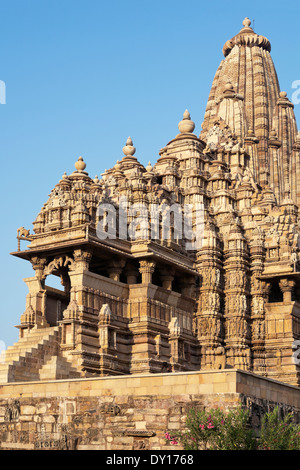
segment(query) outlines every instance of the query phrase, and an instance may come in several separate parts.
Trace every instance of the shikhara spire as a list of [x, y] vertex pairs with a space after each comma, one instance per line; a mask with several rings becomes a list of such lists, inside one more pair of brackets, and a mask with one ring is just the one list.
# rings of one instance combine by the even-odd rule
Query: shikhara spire
[[[294, 149], [297, 133], [297, 129], [293, 106], [287, 97], [286, 92], [280, 90], [277, 74], [270, 54], [271, 46], [269, 40], [263, 36], [256, 34], [251, 27], [249, 18], [245, 18], [242, 28], [238, 34], [225, 43], [223, 50], [225, 59], [221, 62], [214, 79], [208, 101], [200, 138], [205, 141], [210, 139], [209, 132], [219, 118], [224, 120], [241, 145], [248, 151], [250, 158], [249, 167], [257, 183], [262, 186], [270, 186], [276, 197], [277, 202], [281, 203], [288, 193], [296, 205], [300, 203], [300, 193], [295, 176], [300, 171], [298, 154]], [[276, 150], [274, 146], [274, 130], [277, 136]]]

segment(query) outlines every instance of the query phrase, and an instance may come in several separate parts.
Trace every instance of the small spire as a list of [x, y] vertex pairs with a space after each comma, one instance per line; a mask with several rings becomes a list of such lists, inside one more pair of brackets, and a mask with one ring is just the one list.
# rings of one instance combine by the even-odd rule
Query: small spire
[[183, 115], [183, 119], [179, 122], [178, 127], [179, 131], [182, 133], [191, 133], [193, 132], [195, 128], [195, 124], [191, 119], [189, 111], [186, 109]]
[[119, 178], [119, 177], [123, 177], [124, 175], [122, 170], [122, 166], [121, 161], [120, 163], [118, 159], [114, 167], [114, 177]]
[[153, 168], [150, 161], [149, 161], [147, 166], [146, 169], [146, 170], [148, 173], [152, 171]]
[[270, 132], [270, 136], [273, 138], [277, 138], [277, 133], [275, 129], [273, 128]]
[[133, 146], [133, 142], [131, 138], [132, 137], [128, 137], [127, 142], [126, 140], [126, 145], [122, 148], [124, 155], [129, 156], [133, 156], [135, 154], [136, 150], [137, 149]]
[[64, 172], [64, 174], [62, 176], [60, 181], [59, 182], [60, 184], [65, 186], [70, 184], [68, 183], [70, 182], [68, 176], [66, 172]]
[[279, 96], [277, 102], [278, 105], [281, 105], [285, 107], [287, 106], [293, 108], [294, 108], [294, 105], [289, 99], [286, 91], [281, 91], [280, 93], [279, 91]]
[[185, 119], [189, 120], [191, 119], [189, 111], [186, 109], [183, 115], [183, 119], [185, 120]]
[[99, 184], [99, 180], [98, 175], [96, 175], [93, 181], [95, 184]]
[[77, 171], [81, 172], [85, 170], [86, 166], [85, 162], [84, 162], [82, 157], [81, 156], [77, 159], [79, 160], [75, 163], [75, 167]]
[[118, 159], [114, 167], [114, 168], [116, 171], [120, 171], [122, 166], [121, 165]]

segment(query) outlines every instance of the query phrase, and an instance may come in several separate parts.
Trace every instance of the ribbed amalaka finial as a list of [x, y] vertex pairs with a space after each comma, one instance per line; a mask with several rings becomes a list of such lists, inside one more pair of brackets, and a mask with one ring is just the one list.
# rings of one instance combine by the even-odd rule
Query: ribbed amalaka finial
[[76, 170], [80, 172], [85, 170], [86, 166], [85, 162], [84, 162], [82, 157], [81, 156], [77, 159], [79, 160], [75, 163], [75, 166]]
[[186, 109], [183, 115], [183, 119], [179, 122], [178, 127], [179, 131], [182, 133], [191, 133], [193, 132], [195, 128], [195, 124], [191, 119], [189, 111]]
[[122, 148], [124, 155], [129, 156], [133, 156], [135, 154], [136, 150], [137, 149], [133, 146], [133, 142], [131, 138], [132, 137], [128, 137], [127, 142], [126, 140], [126, 145]]
[[251, 26], [251, 20], [246, 17], [243, 21], [243, 26], [238, 34], [231, 39], [226, 42], [223, 48], [223, 53], [226, 58], [232, 50], [236, 45], [240, 46], [244, 46], [248, 48], [256, 47], [257, 46], [262, 48], [270, 52], [271, 50], [271, 45], [268, 39], [262, 35], [256, 34]]

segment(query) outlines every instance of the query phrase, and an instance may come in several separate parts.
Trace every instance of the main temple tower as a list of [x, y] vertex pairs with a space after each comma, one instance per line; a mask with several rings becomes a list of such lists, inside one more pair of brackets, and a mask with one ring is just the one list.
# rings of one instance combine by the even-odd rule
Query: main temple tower
[[273, 191], [279, 204], [285, 199], [291, 197], [295, 203], [300, 204], [300, 194], [295, 175], [299, 174], [299, 136], [297, 139], [297, 127], [292, 104], [287, 97], [287, 93], [280, 90], [278, 78], [270, 52], [271, 48], [270, 42], [266, 37], [256, 34], [251, 27], [251, 21], [245, 17], [241, 31], [231, 39], [226, 42], [223, 48], [224, 59], [221, 63], [215, 75], [209, 97], [205, 114], [201, 136], [203, 140], [209, 139], [210, 133], [217, 118], [221, 118], [228, 124], [240, 143], [249, 151], [250, 157], [249, 167], [257, 183], [263, 187], [269, 185]]
[[[270, 53], [270, 41], [252, 31], [250, 20], [246, 18], [240, 32], [224, 45], [224, 58], [217, 70], [209, 97], [200, 136], [194, 134], [195, 126], [187, 109], [178, 125], [179, 132], [160, 150], [158, 161], [145, 167], [138, 160], [132, 138], [128, 138], [119, 161], [99, 177], [91, 178], [81, 156], [75, 164], [75, 171], [62, 176], [34, 221], [34, 234], [22, 228], [18, 233], [18, 249], [13, 255], [30, 262], [33, 268], [33, 276], [25, 280], [29, 290], [19, 326], [20, 341], [7, 350], [0, 372], [1, 382], [128, 374], [169, 372], [227, 368], [242, 369], [295, 385], [300, 384], [300, 370], [297, 345], [300, 340], [300, 278], [299, 263], [300, 241], [299, 216], [300, 192], [300, 141], [292, 104], [280, 87]], [[46, 285], [49, 274], [60, 278], [63, 289], [53, 289]]]

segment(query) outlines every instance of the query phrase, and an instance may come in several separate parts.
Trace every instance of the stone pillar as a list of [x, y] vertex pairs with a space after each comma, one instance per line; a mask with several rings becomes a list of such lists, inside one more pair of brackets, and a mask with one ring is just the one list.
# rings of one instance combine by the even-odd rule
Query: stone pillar
[[279, 285], [280, 288], [283, 294], [283, 302], [286, 303], [290, 303], [292, 300], [292, 296], [293, 290], [295, 286], [295, 281], [291, 279], [288, 279], [284, 278], [280, 280]]
[[168, 290], [172, 290], [172, 283], [174, 279], [174, 270], [171, 268], [167, 269], [160, 269], [160, 278], [162, 283], [162, 287]]
[[127, 284], [131, 285], [133, 284], [137, 284], [138, 277], [139, 273], [138, 269], [132, 264], [130, 263], [128, 263], [125, 268], [124, 273], [127, 279]]
[[213, 225], [208, 223], [205, 227], [203, 245], [197, 254], [197, 269], [201, 277], [200, 298], [196, 315], [196, 324], [197, 334], [201, 349], [201, 369], [210, 369], [219, 368], [220, 364], [219, 351], [223, 344], [222, 331], [222, 324], [223, 320], [221, 310], [221, 296], [222, 273], [221, 252], [220, 241]]
[[250, 259], [251, 281], [251, 334], [252, 344], [253, 366], [253, 371], [263, 373], [266, 369], [265, 354], [265, 302], [268, 302], [268, 290], [265, 282], [261, 281], [259, 278], [264, 269], [264, 263], [265, 253], [263, 232], [257, 229], [253, 231], [251, 243], [250, 244]]
[[116, 350], [117, 345], [116, 334], [116, 328], [115, 324], [114, 317], [108, 304], [103, 304], [103, 305], [99, 313], [99, 330], [100, 348], [99, 352], [100, 360], [100, 375], [113, 375], [117, 373], [116, 361], [117, 357]]
[[225, 261], [224, 264], [226, 284], [225, 287], [225, 345], [227, 360], [228, 364], [233, 367], [248, 370], [251, 368], [251, 364], [250, 343], [251, 339], [250, 330], [250, 319], [248, 305], [249, 287], [247, 281], [249, 277], [249, 267], [246, 241], [236, 221], [232, 226], [229, 236], [224, 248]]
[[47, 259], [45, 258], [32, 257], [30, 261], [35, 272], [35, 277], [41, 281], [43, 282], [45, 279], [45, 267], [47, 263]]
[[26, 278], [24, 281], [27, 285], [29, 292], [26, 298], [26, 307], [25, 311], [21, 316], [21, 324], [18, 326], [20, 338], [24, 336], [25, 331], [29, 331], [33, 326], [42, 327], [49, 326], [46, 320], [46, 290], [44, 289], [45, 273], [45, 267], [47, 262], [46, 258], [33, 257], [30, 261], [35, 272], [35, 277]]
[[110, 279], [112, 279], [116, 281], [120, 281], [120, 275], [122, 274], [125, 264], [125, 260], [121, 259], [117, 260], [111, 260], [109, 264], [108, 271]]
[[75, 367], [85, 376], [99, 372], [99, 343], [98, 320], [98, 315], [96, 316], [93, 309], [94, 289], [89, 283], [89, 266], [92, 256], [92, 251], [88, 248], [75, 249], [73, 253], [74, 260], [70, 268], [69, 274], [71, 287], [70, 292], [70, 302], [64, 313], [63, 319], [61, 323], [62, 327], [62, 342], [61, 346], [65, 353], [72, 362]]
[[25, 331], [29, 331], [32, 327], [36, 327], [40, 328], [49, 326], [46, 320], [46, 291], [43, 287], [41, 280], [34, 277], [24, 279], [24, 280], [28, 287], [29, 291], [26, 298], [26, 309], [21, 318], [21, 324], [18, 326], [19, 330], [20, 338], [23, 337]]
[[182, 274], [182, 278], [179, 281], [179, 283], [181, 291], [182, 294], [189, 297], [193, 295], [193, 291], [195, 284], [195, 277], [193, 276], [186, 275]]
[[150, 260], [140, 260], [140, 266], [139, 270], [142, 276], [142, 284], [148, 284], [152, 283], [152, 277], [155, 267], [155, 262], [154, 262]]
[[181, 370], [180, 363], [182, 363], [184, 359], [183, 354], [183, 345], [182, 341], [180, 337], [181, 335], [181, 331], [177, 317], [173, 317], [169, 324], [169, 330], [170, 332], [169, 337], [169, 341], [171, 352], [171, 356], [170, 361], [173, 371], [177, 371]]
[[92, 252], [88, 249], [76, 249], [73, 254], [77, 272], [82, 272], [85, 270], [89, 270], [89, 266], [92, 256]]

